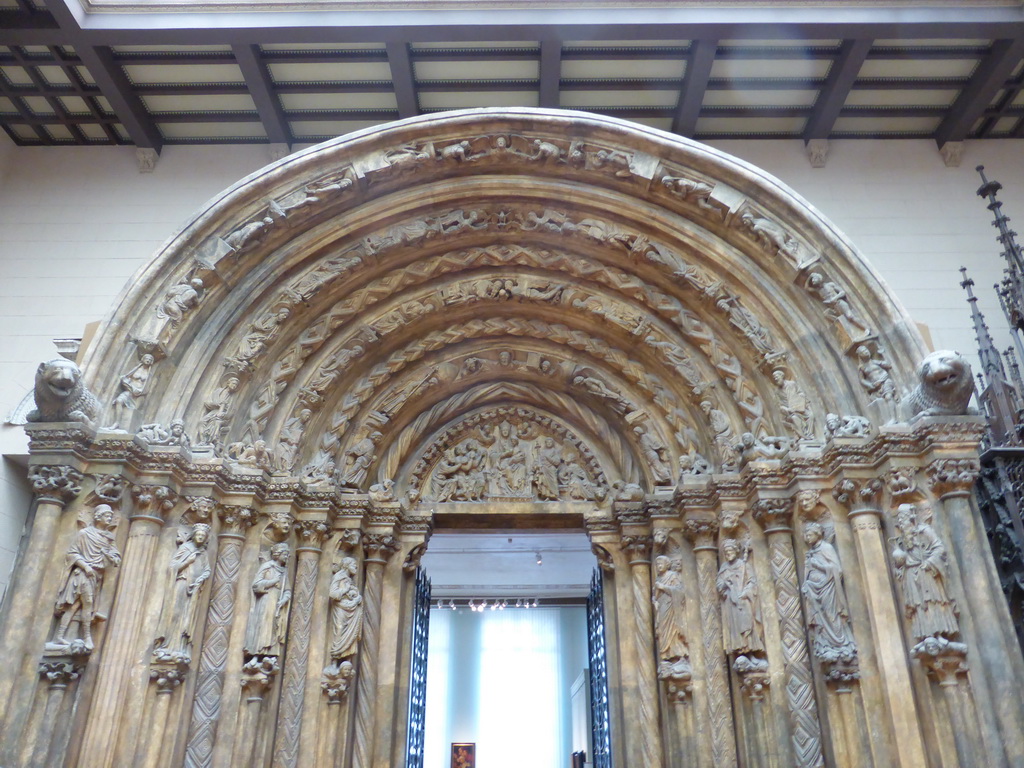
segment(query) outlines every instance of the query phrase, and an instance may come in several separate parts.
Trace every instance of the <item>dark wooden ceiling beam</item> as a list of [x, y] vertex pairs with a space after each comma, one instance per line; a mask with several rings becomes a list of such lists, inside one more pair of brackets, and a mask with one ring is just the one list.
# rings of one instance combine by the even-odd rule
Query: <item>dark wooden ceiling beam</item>
[[1012, 39], [998, 39], [993, 43], [990, 53], [980, 64], [934, 133], [934, 138], [939, 147], [951, 141], [961, 141], [967, 137], [975, 123], [984, 113], [1000, 89], [1004, 87], [1007, 79], [1024, 56], [1024, 36]]
[[408, 43], [401, 41], [387, 42], [386, 48], [398, 110], [400, 118], [412, 117], [420, 114], [414, 71]]
[[693, 137], [709, 80], [718, 45], [718, 40], [700, 40], [693, 43], [689, 52], [683, 86], [680, 93], [672, 127], [673, 132], [683, 136]]
[[110, 48], [104, 47], [95, 48], [78, 46], [76, 51], [131, 139], [136, 147], [160, 151], [163, 145], [163, 139], [156, 125], [150, 117], [142, 101], [133, 90], [130, 80], [114, 59], [113, 53]]
[[852, 89], [864, 62], [871, 50], [872, 40], [845, 40], [840, 47], [840, 52], [829, 71], [804, 130], [803, 137], [805, 141], [816, 139], [827, 139]]
[[541, 41], [539, 68], [539, 106], [545, 108], [558, 108], [560, 104], [560, 89], [562, 44], [560, 39], [549, 39]]
[[262, 60], [258, 45], [233, 45], [232, 50], [254, 103], [270, 143], [277, 143], [291, 145], [293, 141], [290, 130], [283, 108], [275, 91], [275, 87], [269, 70]]
[[[76, 141], [81, 143], [85, 141], [85, 137], [76, 123], [69, 120], [70, 116], [59, 97], [51, 96], [44, 96], [47, 103], [53, 111], [56, 119], [48, 121], [52, 124], [56, 123], [64, 126]], [[25, 58], [24, 53], [20, 47], [12, 47], [11, 50], [16, 60], [27, 74], [37, 90], [45, 86], [48, 82], [39, 72], [36, 66]]]
[[50, 46], [48, 50], [53, 60], [62, 70], [72, 86], [74, 95], [81, 99], [85, 103], [96, 123], [100, 124], [109, 142], [113, 144], [123, 143], [113, 125], [102, 112], [95, 97], [96, 93], [86, 92], [86, 85], [79, 73], [77, 65], [81, 62], [77, 56], [70, 56], [57, 46]]

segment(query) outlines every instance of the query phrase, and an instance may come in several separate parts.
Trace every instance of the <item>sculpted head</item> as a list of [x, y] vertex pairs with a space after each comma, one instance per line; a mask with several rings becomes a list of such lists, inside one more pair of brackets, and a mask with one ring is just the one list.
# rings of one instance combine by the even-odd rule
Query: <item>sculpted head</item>
[[670, 558], [664, 555], [660, 555], [655, 558], [656, 571], [660, 576], [670, 569], [671, 563]]
[[724, 540], [721, 545], [722, 553], [727, 562], [734, 562], [739, 556], [740, 552], [739, 542], [735, 539], [730, 538]]
[[93, 515], [94, 523], [99, 527], [108, 529], [113, 527], [114, 519], [114, 515], [113, 508], [107, 504], [99, 504], [94, 508]]
[[805, 525], [803, 533], [804, 541], [810, 548], [823, 539], [824, 535], [824, 529], [819, 523], [810, 522]]
[[830, 433], [838, 431], [841, 426], [841, 421], [839, 415], [835, 413], [827, 413], [825, 419], [826, 427]]
[[210, 529], [210, 525], [203, 523], [199, 523], [195, 525], [194, 524], [190, 539], [197, 545], [201, 547], [206, 545], [209, 539]]
[[272, 546], [270, 553], [272, 559], [280, 565], [285, 565], [290, 554], [290, 550], [289, 546], [285, 541]]

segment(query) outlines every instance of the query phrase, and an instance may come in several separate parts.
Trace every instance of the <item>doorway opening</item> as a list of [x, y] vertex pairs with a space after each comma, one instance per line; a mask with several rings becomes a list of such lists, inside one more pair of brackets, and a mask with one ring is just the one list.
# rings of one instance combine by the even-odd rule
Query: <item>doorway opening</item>
[[421, 564], [432, 584], [427, 661], [424, 768], [445, 768], [477, 764], [497, 768], [511, 768], [524, 765], [561, 768], [576, 754], [579, 765], [591, 752], [590, 648], [588, 642], [587, 601], [596, 564], [588, 538], [583, 532], [437, 532]]

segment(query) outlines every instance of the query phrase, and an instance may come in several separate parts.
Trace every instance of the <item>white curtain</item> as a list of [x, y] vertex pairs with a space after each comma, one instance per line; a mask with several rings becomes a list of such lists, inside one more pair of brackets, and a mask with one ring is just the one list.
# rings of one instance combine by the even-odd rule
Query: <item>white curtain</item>
[[579, 634], [564, 608], [484, 610], [484, 612], [432, 610], [428, 654], [425, 768], [450, 768], [450, 746], [452, 742], [472, 742], [476, 744], [478, 768], [562, 768], [568, 764], [571, 750], [571, 725], [569, 719], [569, 683], [578, 671], [580, 653], [574, 646]]

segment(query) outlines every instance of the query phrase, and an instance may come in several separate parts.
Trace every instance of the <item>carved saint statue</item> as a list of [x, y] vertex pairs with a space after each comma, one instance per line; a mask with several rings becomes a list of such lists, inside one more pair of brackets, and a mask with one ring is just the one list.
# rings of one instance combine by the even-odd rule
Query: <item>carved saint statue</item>
[[955, 601], [949, 597], [946, 587], [947, 556], [945, 547], [930, 523], [930, 511], [925, 505], [901, 504], [897, 510], [897, 527], [899, 531], [892, 554], [896, 578], [902, 589], [905, 612], [911, 623], [911, 633], [918, 642], [928, 637], [942, 637], [953, 640], [959, 636], [958, 611]]
[[688, 645], [685, 632], [685, 591], [682, 576], [682, 561], [661, 555], [655, 558], [656, 577], [653, 586], [653, 599], [658, 657], [662, 661], [671, 662], [688, 657]]
[[880, 353], [878, 357], [873, 355], [871, 350], [866, 344], [861, 344], [856, 350], [860, 382], [870, 396], [884, 400], [891, 401], [896, 399], [896, 388], [890, 374], [891, 365]]
[[65, 555], [65, 571], [57, 594], [55, 613], [59, 620], [52, 640], [46, 644], [46, 651], [73, 651], [76, 641], [68, 641], [68, 631], [73, 622], [78, 625], [78, 641], [86, 653], [91, 652], [94, 646], [92, 634], [92, 627], [95, 620], [103, 617], [97, 616], [95, 610], [101, 593], [103, 578], [108, 566], [118, 566], [122, 560], [114, 541], [116, 521], [112, 507], [106, 504], [96, 505], [92, 515], [92, 521], [79, 530]]
[[191, 643], [197, 627], [198, 613], [202, 587], [212, 574], [207, 550], [210, 532], [210, 525], [199, 523], [194, 525], [172, 556], [169, 569], [171, 582], [169, 590], [165, 597], [160, 624], [163, 634], [157, 639], [156, 648], [189, 656]]
[[857, 654], [856, 646], [849, 620], [849, 609], [844, 588], [842, 567], [836, 550], [825, 537], [823, 528], [819, 523], [810, 522], [804, 526], [804, 541], [808, 545], [805, 553], [804, 580], [801, 590], [804, 597], [813, 653], [820, 662], [851, 662]]
[[276, 449], [276, 465], [279, 470], [290, 473], [294, 469], [298, 456], [299, 445], [304, 431], [312, 416], [312, 411], [303, 407], [298, 414], [285, 421], [280, 432]]
[[504, 421], [499, 425], [497, 439], [492, 452], [494, 466], [495, 496], [523, 496], [526, 490], [527, 470], [526, 456], [521, 446], [518, 436], [513, 433], [513, 428], [510, 422]]
[[354, 580], [358, 570], [357, 561], [351, 557], [346, 557], [336, 566], [329, 590], [332, 644], [330, 650], [331, 658], [337, 660], [345, 659], [355, 655], [362, 632], [363, 610], [363, 602]]
[[813, 439], [814, 419], [807, 396], [793, 379], [787, 379], [783, 370], [775, 370], [772, 374], [773, 381], [779, 389], [779, 403], [786, 422], [798, 438], [806, 440]]
[[281, 542], [271, 547], [269, 559], [260, 566], [252, 583], [253, 601], [250, 611], [243, 649], [251, 655], [279, 655], [285, 643], [288, 613], [291, 596], [287, 567], [290, 551], [287, 543]]
[[585, 470], [577, 460], [573, 458], [564, 460], [559, 470], [559, 481], [569, 498], [575, 500], [593, 500], [597, 495], [597, 489], [595, 485], [590, 479]]
[[213, 392], [210, 399], [203, 402], [203, 413], [200, 419], [198, 438], [199, 443], [205, 445], [217, 444], [221, 434], [221, 425], [226, 416], [232, 395], [238, 390], [241, 381], [236, 377], [230, 377], [224, 384]]
[[156, 313], [160, 319], [169, 319], [172, 328], [176, 327], [181, 321], [187, 312], [198, 305], [204, 285], [201, 278], [192, 278], [191, 280], [174, 285], [166, 292], [164, 298], [157, 308]]
[[708, 419], [713, 435], [714, 441], [719, 450], [723, 471], [734, 471], [738, 466], [738, 455], [735, 449], [736, 441], [735, 434], [727, 416], [723, 411], [714, 408], [711, 402], [703, 399], [700, 404], [701, 409]]
[[748, 559], [747, 553], [736, 539], [728, 538], [721, 543], [721, 550], [724, 559], [720, 567], [716, 583], [722, 604], [722, 617], [724, 648], [727, 653], [745, 654], [764, 651], [761, 614], [756, 577]]
[[543, 440], [540, 448], [537, 453], [533, 469], [535, 494], [539, 500], [557, 500], [559, 496], [558, 474], [561, 461], [560, 452], [553, 437], [547, 436]]
[[112, 409], [113, 415], [112, 422], [108, 429], [126, 429], [131, 419], [130, 411], [136, 409], [140, 400], [146, 393], [152, 369], [155, 362], [154, 356], [148, 353], [142, 355], [139, 363], [121, 378], [119, 383], [120, 391], [114, 400]]
[[377, 443], [384, 437], [379, 431], [375, 431], [356, 442], [353, 446], [345, 455], [344, 460], [345, 464], [340, 473], [339, 484], [345, 487], [359, 488], [366, 479], [369, 467], [376, 458], [375, 450]]

